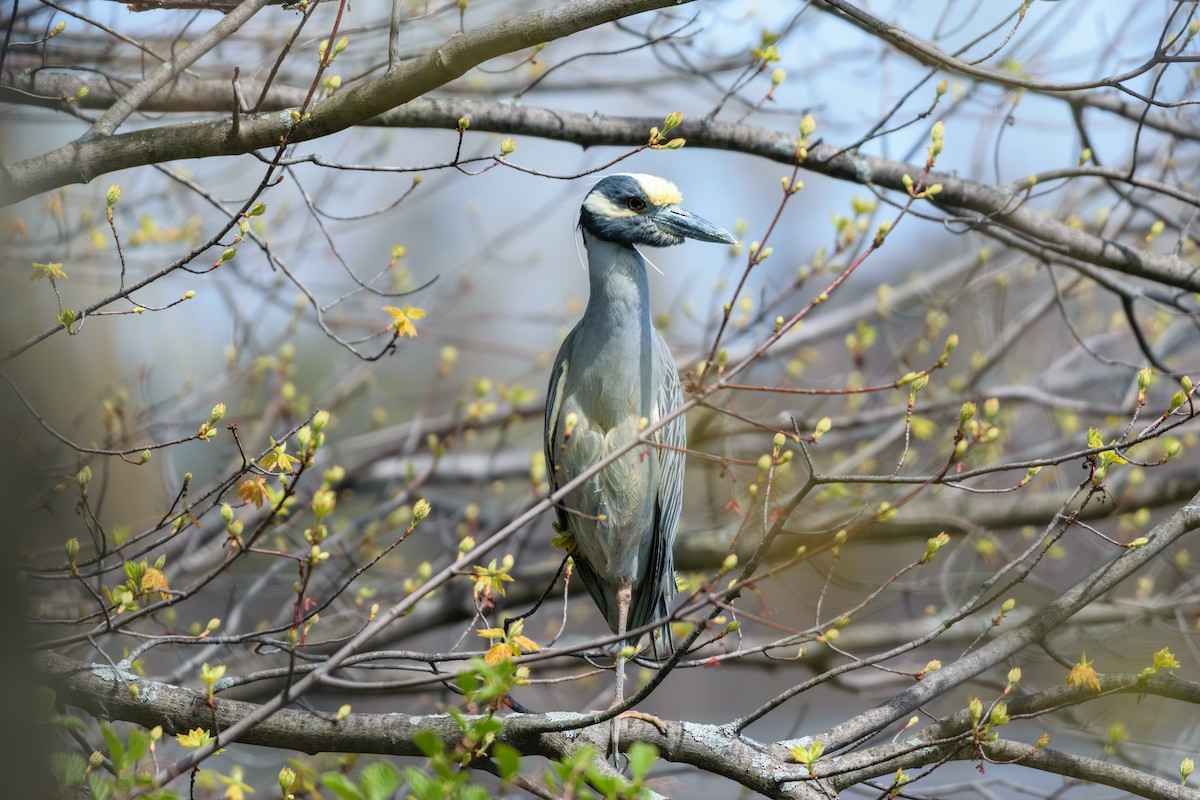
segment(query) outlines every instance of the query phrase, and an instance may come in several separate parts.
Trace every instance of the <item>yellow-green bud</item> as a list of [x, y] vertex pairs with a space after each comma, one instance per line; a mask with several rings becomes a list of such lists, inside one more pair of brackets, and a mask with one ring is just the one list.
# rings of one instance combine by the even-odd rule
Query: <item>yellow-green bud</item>
[[925, 553], [921, 559], [921, 563], [928, 563], [942, 547], [949, 543], [950, 539], [949, 535], [944, 532], [940, 532], [937, 536], [928, 538]]
[[314, 493], [312, 501], [312, 507], [315, 514], [320, 519], [325, 517], [332, 513], [336, 504], [336, 495], [332, 490], [324, 489]]
[[428, 517], [431, 512], [431, 505], [425, 498], [421, 498], [413, 505], [413, 519], [414, 523], [419, 523]]
[[458, 130], [462, 131], [466, 131], [470, 126], [470, 121], [468, 117], [462, 116], [458, 121]]
[[106, 207], [109, 209], [113, 208], [118, 202], [121, 196], [122, 190], [119, 184], [113, 184], [108, 189], [106, 195]]
[[972, 722], [977, 724], [982, 719], [983, 707], [982, 702], [979, 698], [971, 697], [969, 699], [968, 708]]
[[514, 152], [516, 148], [516, 143], [514, 139], [510, 137], [507, 137], [502, 140], [500, 147], [501, 156], [506, 156]]

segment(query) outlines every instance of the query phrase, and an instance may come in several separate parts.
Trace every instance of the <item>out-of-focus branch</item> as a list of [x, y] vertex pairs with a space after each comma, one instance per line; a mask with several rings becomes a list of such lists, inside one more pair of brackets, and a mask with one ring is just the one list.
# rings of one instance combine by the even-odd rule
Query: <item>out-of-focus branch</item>
[[205, 33], [190, 43], [170, 61], [162, 64], [123, 94], [90, 128], [84, 138], [110, 135], [149, 97], [171, 81], [177, 79], [180, 73], [231, 35], [252, 18], [265, 4], [267, 0], [244, 0], [231, 12]]
[[1157, 52], [1137, 67], [1122, 73], [1084, 81], [1066, 83], [1019, 75], [1015, 72], [991, 69], [958, 58], [844, 0], [814, 0], [813, 7], [834, 14], [868, 33], [885, 41], [924, 65], [941, 67], [976, 79], [1009, 87], [1054, 94], [1079, 91], [1101, 87], [1115, 87], [1135, 96], [1140, 96], [1122, 85], [1126, 82], [1146, 73], [1156, 66], [1169, 61], [1165, 54]]
[[1150, 562], [1178, 539], [1200, 527], [1200, 494], [1158, 525], [1147, 535], [1148, 543], [1139, 548], [1125, 550], [1085, 577], [1026, 621], [971, 653], [926, 676], [920, 683], [900, 693], [887, 702], [835, 726], [817, 737], [830, 750], [841, 749], [907, 716], [927, 702], [1000, 663], [1022, 649], [1041, 640], [1073, 615]]
[[[972, 723], [969, 712], [964, 709], [894, 743], [861, 750], [831, 759], [826, 768], [831, 784], [840, 787], [848, 787], [904, 769], [922, 767], [940, 759], [978, 760], [981, 755], [971, 744]], [[1122, 789], [1144, 797], [1177, 800], [1200, 798], [1200, 792], [1130, 767], [1006, 740], [995, 740], [984, 745], [982, 755], [993, 761], [1007, 762]], [[1195, 705], [1200, 703], [1200, 684], [1167, 674], [1141, 679], [1135, 675], [1104, 675], [1098, 691], [1088, 686], [1061, 686], [1026, 696], [1008, 698], [1007, 707], [1010, 718], [1033, 717], [1062, 708], [1121, 693], [1143, 693], [1166, 697]]]

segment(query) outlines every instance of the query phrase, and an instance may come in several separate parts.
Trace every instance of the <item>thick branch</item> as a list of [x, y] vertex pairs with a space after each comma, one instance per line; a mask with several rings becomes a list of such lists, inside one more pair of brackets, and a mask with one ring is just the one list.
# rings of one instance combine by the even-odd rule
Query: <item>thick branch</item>
[[[310, 115], [289, 135], [292, 142], [308, 141], [338, 132], [425, 94], [492, 58], [548, 42], [612, 21], [667, 6], [678, 5], [689, 0], [571, 0], [545, 10], [508, 19], [455, 36], [422, 57], [400, 64], [395, 70], [314, 105]], [[8, 204], [69, 183], [88, 182], [99, 175], [116, 170], [180, 158], [241, 154], [276, 145], [294, 127], [290, 114], [264, 113], [243, 116], [236, 131], [232, 119], [161, 128], [98, 139], [78, 140], [57, 149], [12, 165], [0, 181], [0, 194]]]
[[[47, 652], [35, 657], [35, 668], [56, 691], [58, 699], [98, 717], [132, 722], [149, 727], [161, 724], [166, 734], [184, 733], [198, 727], [219, 733], [257, 709], [255, 704], [223, 699], [210, 708], [201, 692], [152, 681], [99, 664], [89, 664]], [[666, 738], [642, 720], [628, 720], [623, 727], [622, 744], [644, 741], [655, 745], [667, 761], [685, 763], [728, 778], [771, 798], [806, 798], [822, 796], [806, 780], [805, 769], [792, 762], [785, 742], [767, 746], [720, 726], [668, 721]], [[352, 714], [335, 723], [330, 717], [304, 710], [283, 709], [243, 733], [240, 742], [304, 752], [350, 752], [421, 756], [411, 737], [419, 730], [432, 730], [450, 750], [461, 740], [461, 730], [450, 715]], [[818, 774], [840, 789], [903, 768], [926, 765], [956, 753], [961, 747], [945, 741], [970, 730], [970, 717], [965, 710], [926, 728], [901, 742], [828, 759]], [[1010, 716], [1036, 715], [1113, 693], [1151, 694], [1193, 703], [1200, 702], [1200, 685], [1165, 674], [1141, 681], [1135, 675], [1105, 676], [1100, 694], [1087, 687], [1059, 687], [1009, 701]], [[1196, 797], [1200, 794], [1161, 794], [1165, 781], [1129, 768], [1110, 769], [1096, 760], [1049, 751], [1029, 755], [1024, 745], [1017, 751], [987, 751], [994, 758], [1124, 788], [1149, 797]], [[561, 759], [586, 744], [602, 752], [609, 736], [606, 724], [564, 733], [539, 732], [547, 720], [561, 721], [565, 714], [507, 715], [498, 739], [527, 754]], [[955, 757], [971, 758], [970, 750]]]
[[[221, 699], [210, 709], [201, 692], [151, 681], [127, 672], [118, 672], [105, 665], [89, 664], [48, 652], [35, 657], [35, 667], [61, 700], [98, 717], [132, 722], [149, 727], [162, 724], [165, 734], [185, 733], [196, 726], [215, 732], [226, 730], [259, 708], [254, 704]], [[433, 730], [450, 751], [461, 741], [462, 731], [450, 715], [366, 714], [353, 713], [338, 722], [314, 712], [288, 708], [279, 711], [239, 735], [240, 742], [307, 752], [348, 752], [422, 756], [411, 737], [419, 730]], [[750, 789], [770, 797], [804, 800], [822, 796], [811, 787], [787, 782], [795, 779], [799, 767], [771, 754], [766, 747], [717, 726], [668, 721], [666, 739], [650, 723], [630, 719], [622, 725], [622, 746], [641, 740], [656, 745], [667, 760], [691, 764], [736, 781]], [[588, 716], [556, 713], [543, 715], [506, 715], [497, 740], [515, 747], [524, 754], [561, 758], [588, 744], [601, 753], [608, 744], [609, 727], [605, 724], [563, 733], [539, 733], [549, 717], [556, 722], [577, 715], [582, 724]], [[136, 697], [129, 688], [137, 685]]]
[[[287, 117], [280, 113], [256, 115], [243, 120], [241, 136], [233, 136], [230, 120], [167, 126], [74, 145], [12, 165], [6, 197], [10, 202], [104, 172], [181, 158], [229, 155], [269, 145], [287, 129]], [[1200, 291], [1200, 270], [1180, 257], [1125, 245], [1073, 228], [1023, 203], [1021, 191], [960, 179], [950, 173], [931, 173], [927, 182], [944, 186], [937, 198], [939, 205], [971, 211], [1032, 241], [1044, 243], [1076, 259], [1191, 291]], [[650, 127], [662, 122], [658, 119], [601, 116], [513, 106], [494, 101], [421, 99], [370, 119], [369, 124], [402, 127], [454, 129], [460, 116], [469, 116], [473, 130], [531, 135], [587, 146], [600, 145], [635, 146], [645, 143]], [[693, 120], [675, 130], [693, 146], [734, 151], [789, 164], [795, 163], [796, 136], [732, 122]], [[903, 177], [921, 173], [916, 166], [823, 145], [810, 148], [805, 169], [845, 181], [905, 191]], [[381, 98], [412, 88], [392, 86], [390, 77], [368, 83], [363, 89], [316, 104], [313, 119], [303, 123], [297, 133], [300, 139], [315, 138], [366, 120], [374, 114], [359, 114], [365, 109], [378, 107]], [[406, 63], [394, 75], [412, 71]], [[420, 72], [414, 80], [432, 78]], [[268, 139], [257, 138], [265, 130]]]

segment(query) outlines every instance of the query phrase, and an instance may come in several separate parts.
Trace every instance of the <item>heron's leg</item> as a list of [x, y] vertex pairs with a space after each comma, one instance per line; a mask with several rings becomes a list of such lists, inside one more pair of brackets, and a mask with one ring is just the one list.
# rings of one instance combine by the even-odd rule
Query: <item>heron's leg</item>
[[[616, 673], [614, 699], [611, 707], [619, 706], [624, 700], [625, 658], [624, 654], [625, 648], [624, 636], [627, 630], [627, 622], [632, 592], [632, 579], [626, 578], [616, 595], [618, 618], [618, 634], [623, 638], [618, 644], [619, 649], [615, 667]], [[615, 765], [619, 760], [619, 744], [620, 714], [611, 720], [611, 753]]]

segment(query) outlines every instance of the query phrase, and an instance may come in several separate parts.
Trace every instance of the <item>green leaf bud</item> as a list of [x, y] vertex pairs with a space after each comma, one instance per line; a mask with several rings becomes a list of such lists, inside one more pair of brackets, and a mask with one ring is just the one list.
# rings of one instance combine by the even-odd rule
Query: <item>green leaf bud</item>
[[431, 512], [431, 505], [425, 498], [421, 498], [413, 505], [413, 522], [418, 523], [427, 518]]

